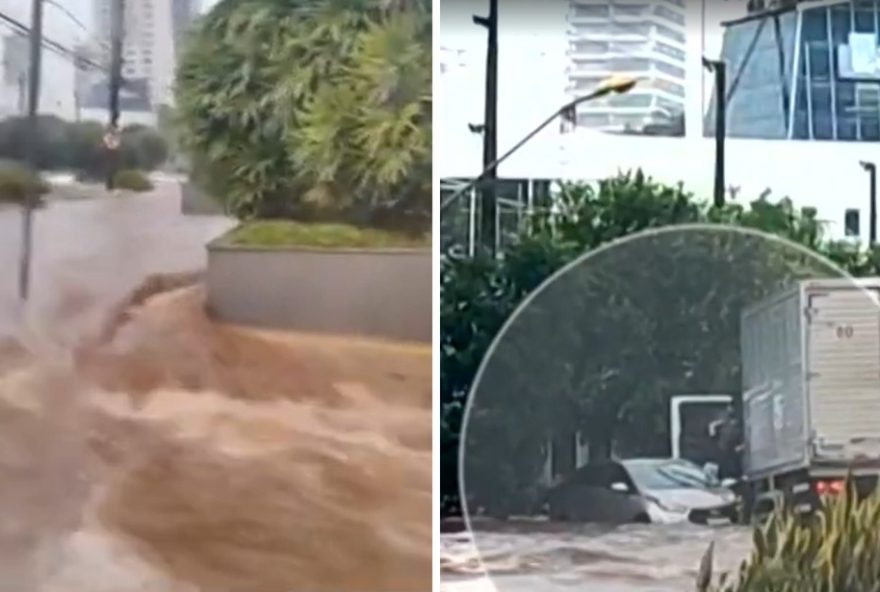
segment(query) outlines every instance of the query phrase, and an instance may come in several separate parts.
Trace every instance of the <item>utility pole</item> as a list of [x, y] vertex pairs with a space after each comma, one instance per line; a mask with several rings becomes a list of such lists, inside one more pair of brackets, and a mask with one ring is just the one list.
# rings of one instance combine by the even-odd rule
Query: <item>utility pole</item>
[[869, 176], [869, 246], [872, 247], [876, 245], [877, 237], [877, 172], [875, 163], [863, 161], [860, 164], [864, 170], [868, 172]]
[[473, 22], [486, 28], [488, 33], [485, 84], [485, 109], [483, 129], [483, 169], [488, 169], [482, 179], [480, 195], [480, 240], [493, 256], [498, 247], [497, 226], [497, 206], [496, 193], [497, 170], [495, 165], [497, 158], [497, 97], [498, 75], [498, 0], [489, 0], [489, 17], [473, 16]]
[[726, 62], [719, 60], [710, 60], [704, 57], [702, 61], [704, 68], [713, 73], [716, 99], [715, 144], [714, 199], [714, 207], [722, 207], [725, 202], [725, 150], [726, 128], [727, 89], [726, 78]]
[[17, 81], [18, 85], [18, 113], [23, 116], [27, 114], [28, 110], [28, 89], [27, 74], [23, 72], [18, 75]]
[[[32, 0], [32, 16], [29, 36], [30, 46], [30, 70], [28, 78], [28, 128], [27, 153], [29, 162], [35, 174], [39, 175], [39, 122], [38, 118], [41, 72], [43, 13], [43, 0]], [[19, 272], [19, 296], [24, 303], [29, 297], [32, 253], [33, 216], [38, 196], [36, 185], [25, 196], [23, 219], [22, 245]]]
[[112, 0], [111, 11], [111, 54], [109, 78], [109, 97], [108, 106], [109, 116], [108, 127], [104, 141], [107, 157], [107, 171], [106, 186], [108, 190], [112, 190], [119, 163], [119, 121], [120, 115], [119, 96], [122, 83], [122, 62], [124, 26], [125, 0]]

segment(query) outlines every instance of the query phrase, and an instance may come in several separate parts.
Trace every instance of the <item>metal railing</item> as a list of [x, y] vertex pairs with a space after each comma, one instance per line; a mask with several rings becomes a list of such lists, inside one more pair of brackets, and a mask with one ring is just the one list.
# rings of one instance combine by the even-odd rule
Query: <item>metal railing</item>
[[[551, 181], [542, 179], [497, 179], [496, 184], [496, 222], [495, 235], [498, 241], [498, 254], [502, 255], [507, 248], [516, 241], [531, 215], [536, 211], [549, 209], [551, 202]], [[452, 249], [473, 257], [477, 248], [477, 230], [480, 226], [479, 186], [469, 188], [464, 193], [460, 193], [442, 209], [440, 214], [441, 240], [441, 247], [444, 252]], [[443, 179], [441, 183], [441, 199], [457, 193], [472, 180], [468, 179]]]

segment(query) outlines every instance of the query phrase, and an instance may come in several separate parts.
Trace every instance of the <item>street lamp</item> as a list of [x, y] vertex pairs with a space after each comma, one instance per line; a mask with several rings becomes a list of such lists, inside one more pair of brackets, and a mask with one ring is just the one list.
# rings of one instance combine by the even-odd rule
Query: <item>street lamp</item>
[[869, 246], [875, 246], [877, 237], [877, 206], [876, 183], [877, 177], [876, 164], [872, 162], [860, 161], [861, 167], [868, 172], [870, 181], [869, 192]]
[[715, 79], [714, 83], [716, 96], [715, 148], [714, 203], [716, 207], [723, 207], [725, 199], [725, 148], [726, 126], [727, 90], [726, 77], [726, 62], [719, 60], [709, 60], [703, 56], [702, 61], [703, 67], [714, 74]]
[[[28, 129], [27, 150], [28, 160], [35, 174], [39, 175], [38, 142], [39, 122], [38, 118], [41, 74], [41, 51], [43, 40], [43, 0], [33, 0], [31, 11], [31, 25], [29, 35], [30, 62], [29, 67], [27, 113]], [[30, 289], [31, 269], [31, 259], [34, 210], [38, 196], [34, 186], [25, 197], [22, 225], [22, 245], [19, 264], [19, 296], [23, 303], [28, 299]]]
[[[626, 76], [613, 76], [604, 80], [592, 91], [586, 95], [578, 97], [562, 106], [502, 155], [487, 165], [479, 175], [461, 187], [441, 203], [441, 212], [485, 178], [490, 171], [495, 171], [498, 165], [508, 158], [560, 116], [572, 121], [576, 116], [576, 109], [578, 105], [611, 94], [622, 94], [631, 90], [637, 83], [637, 79]], [[492, 248], [494, 254], [494, 240]]]

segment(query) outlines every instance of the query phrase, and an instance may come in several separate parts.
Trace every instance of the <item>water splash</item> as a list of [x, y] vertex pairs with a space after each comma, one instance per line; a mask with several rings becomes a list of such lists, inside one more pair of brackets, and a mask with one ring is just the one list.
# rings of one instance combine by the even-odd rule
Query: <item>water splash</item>
[[31, 324], [0, 352], [0, 525], [0, 568], [5, 589], [21, 592], [271, 591], [417, 590], [431, 587], [431, 478], [430, 357], [347, 342], [302, 338], [291, 340], [217, 325], [204, 315], [199, 287], [180, 288], [198, 278], [183, 278], [150, 280], [110, 314], [88, 314], [88, 298], [75, 298], [53, 323]]

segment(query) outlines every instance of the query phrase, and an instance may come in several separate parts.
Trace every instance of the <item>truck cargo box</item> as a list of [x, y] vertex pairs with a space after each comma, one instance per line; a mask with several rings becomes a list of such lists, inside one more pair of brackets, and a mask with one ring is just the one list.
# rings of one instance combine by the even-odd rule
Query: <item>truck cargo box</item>
[[747, 477], [757, 478], [803, 468], [861, 466], [880, 467], [880, 296], [880, 278], [863, 280], [832, 279], [803, 281], [794, 288], [770, 298], [744, 311], [741, 326], [743, 395], [743, 417], [745, 445], [744, 468]]

